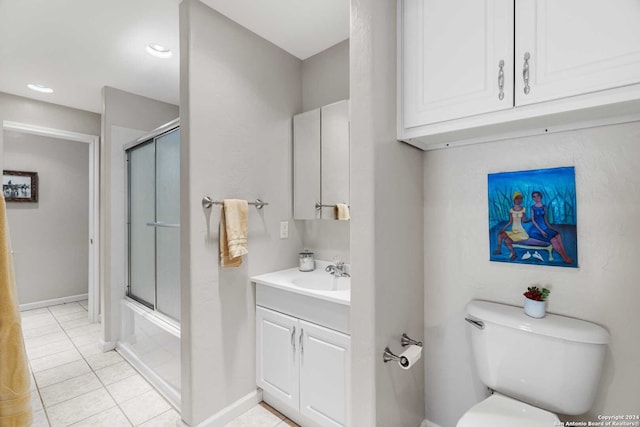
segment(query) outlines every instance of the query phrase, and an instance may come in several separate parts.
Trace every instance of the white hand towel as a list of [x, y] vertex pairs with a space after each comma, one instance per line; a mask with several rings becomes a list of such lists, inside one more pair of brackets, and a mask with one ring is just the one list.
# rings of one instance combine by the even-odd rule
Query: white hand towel
[[335, 208], [336, 214], [336, 219], [339, 220], [350, 220], [350, 215], [349, 208], [348, 204], [338, 203]]

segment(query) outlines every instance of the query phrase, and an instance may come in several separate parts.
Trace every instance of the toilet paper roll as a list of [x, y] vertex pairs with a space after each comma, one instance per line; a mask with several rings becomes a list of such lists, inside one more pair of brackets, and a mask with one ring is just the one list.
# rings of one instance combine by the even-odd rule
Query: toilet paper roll
[[421, 357], [422, 347], [415, 345], [410, 345], [404, 352], [399, 355], [400, 359], [399, 363], [402, 369], [408, 369], [412, 367]]

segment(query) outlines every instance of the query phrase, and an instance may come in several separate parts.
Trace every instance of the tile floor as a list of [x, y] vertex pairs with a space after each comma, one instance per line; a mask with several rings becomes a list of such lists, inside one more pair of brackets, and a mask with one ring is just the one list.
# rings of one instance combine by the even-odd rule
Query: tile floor
[[[33, 375], [32, 388], [32, 405], [34, 412], [34, 427], [91, 426], [118, 426], [173, 427], [180, 425], [180, 415], [162, 396], [115, 351], [103, 352], [99, 344], [100, 325], [88, 323], [87, 301], [83, 301], [21, 312], [22, 326], [29, 363]], [[261, 403], [228, 424], [229, 427], [284, 427], [297, 425], [269, 406]]]

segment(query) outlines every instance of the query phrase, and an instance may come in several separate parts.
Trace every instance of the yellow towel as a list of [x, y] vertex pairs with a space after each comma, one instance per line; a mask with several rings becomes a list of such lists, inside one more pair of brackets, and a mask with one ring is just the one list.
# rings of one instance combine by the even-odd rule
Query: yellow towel
[[338, 220], [349, 220], [350, 218], [349, 206], [346, 204], [338, 203], [335, 208], [336, 218]]
[[0, 427], [20, 427], [32, 425], [31, 395], [30, 388], [30, 377], [22, 335], [17, 296], [6, 213], [5, 198], [0, 194]]
[[248, 204], [247, 200], [225, 199], [221, 210], [220, 233], [219, 232], [220, 240], [221, 266], [226, 267], [236, 267], [242, 264], [242, 260], [241, 256], [248, 253], [247, 244]]

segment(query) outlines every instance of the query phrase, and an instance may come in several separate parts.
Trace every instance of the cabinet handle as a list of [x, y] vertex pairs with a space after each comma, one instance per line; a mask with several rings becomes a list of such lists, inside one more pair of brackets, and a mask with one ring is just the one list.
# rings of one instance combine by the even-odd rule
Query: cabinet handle
[[531, 56], [529, 52], [525, 52], [524, 59], [523, 73], [524, 87], [524, 91], [525, 95], [530, 93], [529, 78], [530, 78], [529, 71], [529, 61]]
[[498, 96], [499, 100], [503, 100], [504, 98], [504, 60], [500, 60], [499, 63], [499, 71], [498, 80], [499, 90], [499, 94]]
[[293, 350], [294, 354], [295, 352], [295, 335], [296, 329], [294, 325], [291, 334], [291, 343]]
[[301, 329], [299, 339], [300, 352], [302, 356], [304, 354], [303, 337], [304, 333], [304, 329], [302, 327]]

